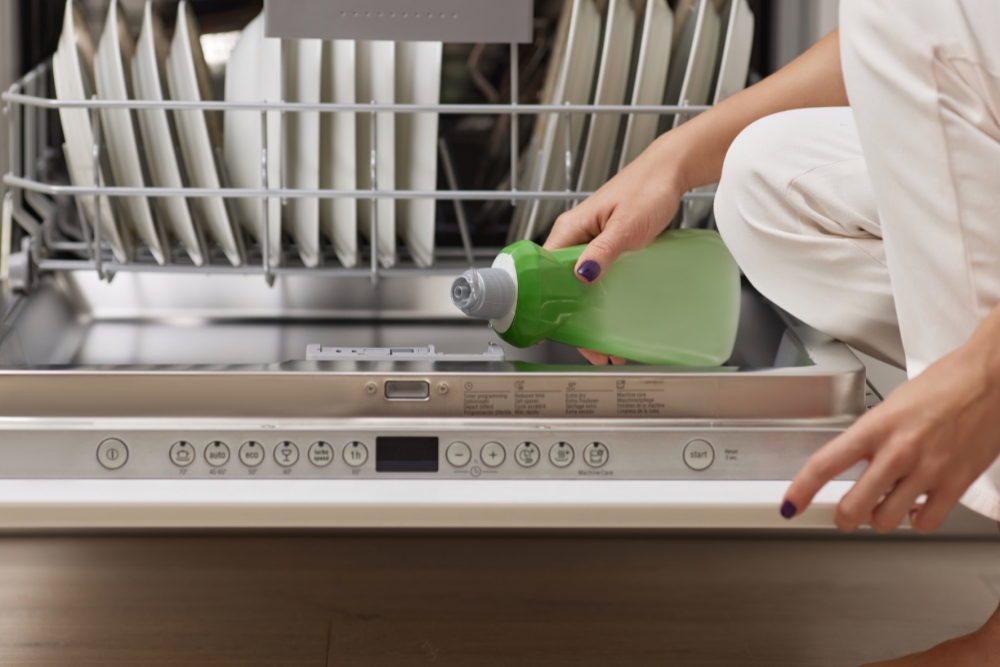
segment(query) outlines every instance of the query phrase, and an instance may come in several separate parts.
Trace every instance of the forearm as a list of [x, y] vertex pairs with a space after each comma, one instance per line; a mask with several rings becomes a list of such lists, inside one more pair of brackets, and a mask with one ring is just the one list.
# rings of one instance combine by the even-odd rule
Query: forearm
[[665, 156], [678, 171], [674, 175], [683, 191], [719, 181], [725, 157], [729, 147], [741, 131], [760, 118], [791, 109], [848, 105], [840, 62], [839, 30], [834, 30], [794, 61], [761, 82], [737, 94], [658, 139]]

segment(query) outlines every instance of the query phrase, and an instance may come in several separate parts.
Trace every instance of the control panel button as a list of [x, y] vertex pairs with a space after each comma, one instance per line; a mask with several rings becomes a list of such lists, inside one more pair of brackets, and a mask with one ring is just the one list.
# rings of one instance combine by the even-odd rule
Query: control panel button
[[575, 453], [572, 446], [566, 442], [558, 442], [551, 446], [549, 453], [550, 462], [557, 467], [564, 468], [572, 464], [575, 457]]
[[116, 470], [125, 465], [128, 459], [128, 449], [124, 442], [116, 438], [108, 438], [100, 443], [97, 450], [97, 458], [100, 465], [109, 470]]
[[530, 442], [522, 442], [515, 448], [514, 457], [517, 463], [521, 466], [527, 468], [532, 467], [537, 464], [541, 457], [540, 449], [537, 444]]
[[191, 464], [196, 459], [196, 451], [194, 447], [191, 443], [184, 441], [180, 441], [173, 444], [169, 451], [169, 457], [172, 463], [179, 467], [185, 467]]
[[208, 444], [205, 449], [204, 455], [207, 462], [214, 467], [220, 467], [226, 465], [230, 458], [230, 451], [228, 447], [224, 442], [219, 441], [215, 441]]
[[265, 457], [265, 449], [260, 443], [253, 441], [248, 441], [241, 446], [238, 452], [239, 459], [246, 467], [255, 467], [261, 464]]
[[299, 458], [299, 451], [295, 443], [288, 441], [279, 443], [275, 448], [274, 455], [275, 460], [281, 467], [290, 467], [296, 464]]
[[368, 458], [368, 450], [364, 443], [358, 441], [354, 441], [349, 443], [345, 446], [343, 456], [345, 461], [349, 466], [357, 468], [365, 464]]
[[683, 452], [683, 458], [686, 465], [693, 470], [698, 471], [702, 471], [707, 469], [714, 463], [715, 453], [713, 446], [708, 441], [700, 440], [694, 440], [687, 444]]
[[590, 467], [597, 468], [603, 467], [609, 461], [609, 451], [606, 445], [600, 442], [591, 442], [584, 448], [583, 453], [584, 460]]
[[308, 458], [311, 463], [318, 467], [324, 467], [328, 465], [333, 461], [334, 455], [334, 449], [330, 444], [319, 440], [311, 445], [307, 453]]
[[498, 467], [504, 462], [506, 455], [504, 447], [499, 442], [489, 442], [484, 445], [480, 453], [480, 458], [483, 463], [489, 467]]
[[463, 467], [471, 461], [471, 449], [465, 442], [454, 442], [446, 449], [446, 458], [449, 464], [455, 467]]

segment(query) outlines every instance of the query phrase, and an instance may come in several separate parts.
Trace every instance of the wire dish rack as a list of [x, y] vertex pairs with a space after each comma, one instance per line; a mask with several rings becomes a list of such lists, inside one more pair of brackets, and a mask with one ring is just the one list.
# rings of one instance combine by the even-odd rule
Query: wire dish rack
[[[452, 275], [468, 267], [489, 265], [500, 248], [473, 246], [463, 208], [464, 202], [507, 201], [513, 206], [522, 201], [555, 200], [569, 208], [593, 193], [574, 190], [569, 177], [563, 191], [518, 190], [520, 141], [517, 118], [524, 115], [589, 116], [596, 114], [640, 114], [694, 116], [710, 106], [552, 105], [519, 103], [518, 44], [511, 44], [510, 104], [332, 104], [159, 101], [63, 100], [54, 99], [50, 60], [39, 65], [1, 94], [8, 123], [11, 169], [2, 179], [8, 190], [4, 199], [0, 245], [0, 282], [9, 281], [12, 288], [25, 290], [39, 272], [94, 270], [101, 279], [109, 281], [119, 272], [201, 273], [206, 274], [259, 274], [272, 286], [276, 276], [350, 277], [369, 276], [374, 284], [385, 278], [405, 278], [417, 275]], [[281, 158], [267, 154], [267, 113], [279, 112], [283, 128], [289, 114], [304, 112], [374, 114], [380, 113], [409, 114], [431, 112], [441, 114], [509, 116], [511, 152], [509, 188], [493, 190], [458, 189], [447, 146], [441, 143], [440, 160], [450, 189], [429, 191], [377, 189], [377, 122], [371, 122], [371, 190], [267, 188], [193, 188], [86, 186], [67, 185], [65, 174], [52, 166], [61, 154], [51, 124], [57, 109], [80, 108], [89, 110], [94, 131], [93, 159], [95, 176], [102, 157], [100, 109], [165, 110], [255, 111], [261, 114], [262, 146], [260, 164], [265, 184], [269, 161]], [[210, 197], [259, 199], [268, 229], [282, 223], [268, 214], [267, 200], [350, 198], [372, 208], [371, 242], [362, 247], [361, 264], [351, 269], [338, 265], [335, 259], [315, 268], [304, 267], [290, 244], [277, 249], [245, 239], [247, 262], [241, 266], [230, 266], [221, 251], [210, 244], [208, 261], [202, 266], [194, 266], [176, 242], [170, 253], [170, 263], [158, 266], [149, 251], [141, 248], [127, 264], [117, 261], [101, 235], [101, 225], [88, 220], [77, 205], [77, 226], [68, 229], [67, 215], [59, 216], [59, 207], [73, 206], [78, 197], [94, 197], [99, 208], [102, 195], [111, 199], [130, 196], [199, 198]], [[462, 240], [462, 247], [436, 247], [434, 266], [418, 267], [403, 251], [395, 268], [381, 267], [372, 248], [376, 248], [378, 200], [431, 199], [453, 202]], [[712, 192], [689, 192], [682, 197], [686, 203], [715, 197]], [[576, 157], [570, 148], [565, 155], [566, 165], [574, 165]], [[277, 263], [269, 255], [274, 251], [282, 253]]]

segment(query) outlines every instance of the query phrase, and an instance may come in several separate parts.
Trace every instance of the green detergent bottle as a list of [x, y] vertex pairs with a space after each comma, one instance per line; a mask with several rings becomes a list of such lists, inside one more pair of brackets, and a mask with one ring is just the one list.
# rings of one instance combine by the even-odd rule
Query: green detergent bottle
[[588, 285], [575, 278], [574, 267], [585, 246], [577, 246], [550, 252], [529, 241], [519, 241], [501, 251], [490, 269], [470, 269], [454, 281], [451, 294], [455, 305], [469, 316], [486, 318], [503, 340], [517, 347], [527, 347], [548, 339], [648, 364], [695, 366], [719, 366], [731, 356], [736, 337], [740, 306], [740, 271], [718, 233], [706, 230], [668, 231], [642, 250], [623, 254], [598, 282]]

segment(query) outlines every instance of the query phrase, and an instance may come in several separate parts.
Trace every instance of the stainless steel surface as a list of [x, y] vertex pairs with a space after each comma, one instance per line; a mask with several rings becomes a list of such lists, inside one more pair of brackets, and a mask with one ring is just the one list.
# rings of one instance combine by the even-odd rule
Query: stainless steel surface
[[270, 37], [293, 38], [468, 42], [490, 42], [495, 43], [530, 42], [532, 38], [534, 0], [406, 0], [268, 0], [264, 3], [266, 35]]
[[[522, 351], [503, 344], [507, 363], [305, 361], [306, 347], [313, 344], [347, 347], [410, 347], [433, 344], [446, 353], [481, 353], [489, 343], [502, 344], [487, 326], [473, 321], [455, 320], [446, 278], [387, 280], [374, 287], [360, 278], [353, 286], [319, 279], [279, 278], [274, 290], [248, 276], [169, 276], [127, 273], [106, 284], [90, 273], [60, 274], [15, 307], [0, 345], [0, 356], [9, 362], [0, 372], [0, 416], [66, 416], [279, 417], [421, 417], [627, 420], [641, 417], [681, 419], [851, 419], [864, 409], [864, 367], [845, 346], [806, 328], [790, 328], [750, 289], [745, 290], [738, 344], [730, 366], [708, 370], [642, 366], [598, 367], [587, 366], [573, 349], [550, 343]], [[388, 401], [383, 397], [385, 381], [422, 379], [437, 389], [424, 401]]]
[[370, 361], [393, 362], [397, 361], [448, 362], [502, 363], [506, 361], [504, 350], [498, 345], [488, 345], [486, 352], [477, 354], [446, 353], [437, 351], [434, 345], [422, 347], [382, 347], [378, 348], [366, 347], [357, 348], [351, 347], [334, 347], [316, 344], [307, 346], [306, 361]]

